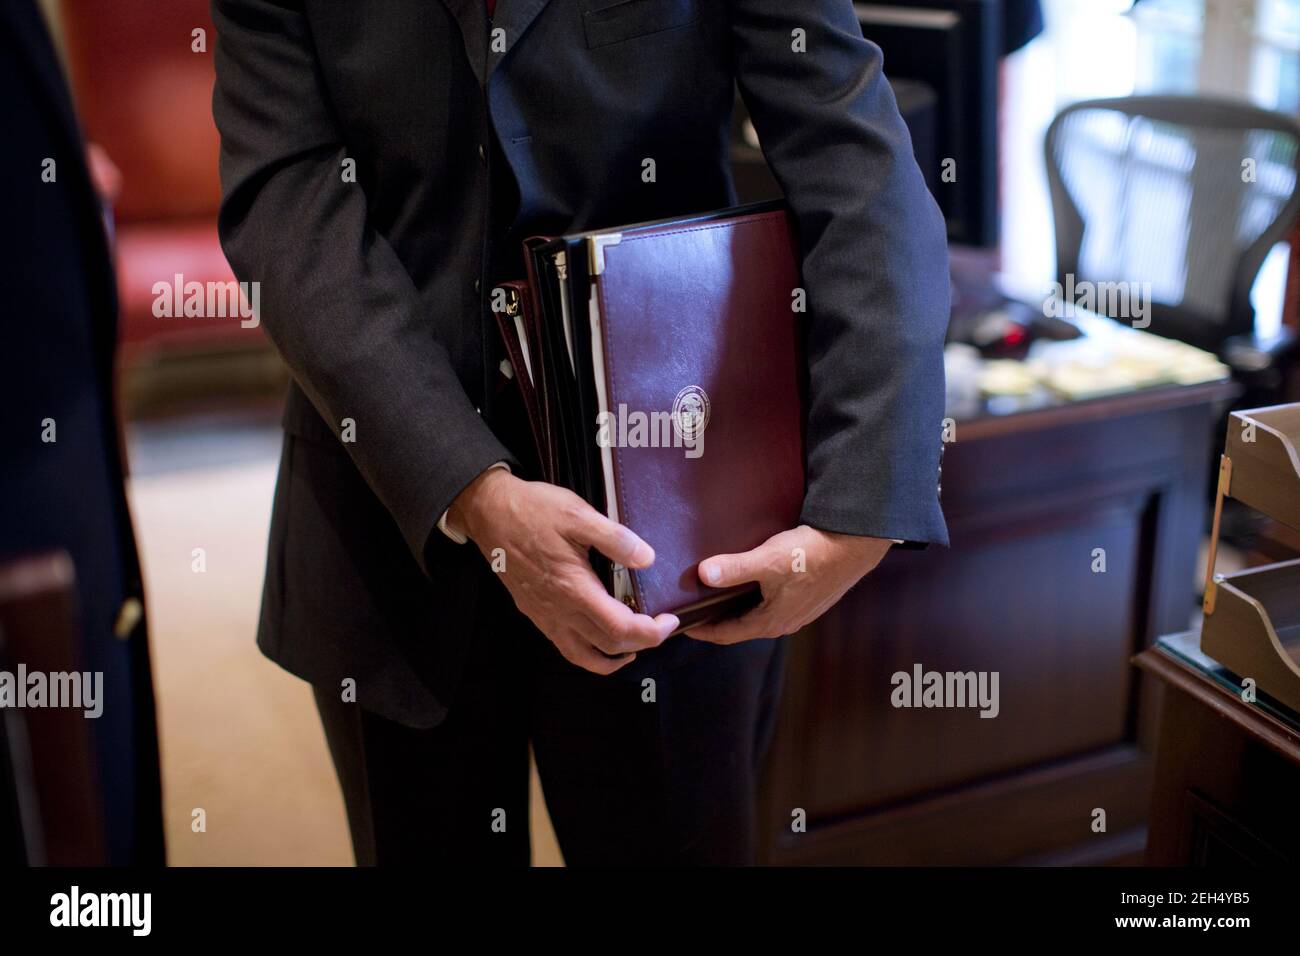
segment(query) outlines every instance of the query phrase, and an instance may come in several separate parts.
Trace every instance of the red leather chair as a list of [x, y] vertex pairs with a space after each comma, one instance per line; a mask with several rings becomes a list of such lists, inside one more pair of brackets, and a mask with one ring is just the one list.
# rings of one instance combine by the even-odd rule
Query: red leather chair
[[[161, 281], [171, 286], [179, 273], [185, 282], [234, 281], [215, 230], [220, 191], [217, 165], [219, 138], [211, 114], [214, 33], [207, 0], [113, 0], [62, 0], [60, 12], [72, 85], [86, 139], [100, 146], [122, 175], [114, 208], [121, 353], [128, 361], [157, 353], [266, 345], [259, 328], [243, 328], [238, 317], [156, 317], [154, 284]], [[205, 51], [194, 51], [194, 30], [203, 30]]]

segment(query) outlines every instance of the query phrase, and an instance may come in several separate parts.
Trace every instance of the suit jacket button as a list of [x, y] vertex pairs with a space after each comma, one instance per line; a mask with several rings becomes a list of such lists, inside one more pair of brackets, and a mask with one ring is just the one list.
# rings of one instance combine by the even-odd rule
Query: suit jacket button
[[478, 154], [480, 159], [486, 161], [486, 156], [485, 149], [481, 143], [478, 148]]

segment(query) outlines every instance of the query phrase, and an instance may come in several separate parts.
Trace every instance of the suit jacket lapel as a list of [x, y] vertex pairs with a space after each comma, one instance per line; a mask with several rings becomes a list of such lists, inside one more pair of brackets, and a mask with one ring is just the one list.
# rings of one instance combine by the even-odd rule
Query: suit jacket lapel
[[485, 84], [487, 73], [486, 59], [487, 49], [487, 14], [485, 0], [441, 0], [458, 23], [469, 62], [481, 87]]
[[488, 50], [489, 74], [523, 37], [532, 23], [550, 0], [497, 0], [495, 17], [492, 22], [492, 30], [503, 30], [504, 49]]
[[501, 30], [502, 44], [492, 44], [488, 24], [485, 0], [442, 0], [459, 25], [470, 64], [481, 85], [485, 84], [492, 71], [522, 37], [549, 0], [497, 0], [491, 27], [492, 31]]

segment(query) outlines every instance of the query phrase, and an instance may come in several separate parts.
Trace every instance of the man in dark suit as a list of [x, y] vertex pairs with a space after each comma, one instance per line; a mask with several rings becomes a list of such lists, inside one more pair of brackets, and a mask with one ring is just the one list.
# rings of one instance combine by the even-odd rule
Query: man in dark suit
[[[287, 432], [274, 509], [259, 644], [275, 661], [312, 682], [345, 795], [359, 862], [527, 861], [527, 752], [531, 742], [563, 852], [569, 862], [747, 862], [755, 847], [754, 788], [779, 685], [782, 642], [770, 639], [811, 622], [879, 561], [893, 540], [947, 543], [937, 492], [948, 281], [944, 224], [922, 181], [875, 47], [863, 39], [849, 0], [495, 0], [424, 0], [399, 0], [376, 6], [293, 0], [215, 0], [217, 84], [213, 107], [222, 138], [222, 242], [239, 279], [260, 282], [262, 323], [295, 374], [283, 422]], [[751, 552], [702, 561], [705, 583], [762, 582], [763, 603], [743, 617], [669, 638], [677, 619], [640, 616], [605, 594], [587, 562], [588, 547], [634, 567], [654, 560], [650, 547], [565, 490], [537, 481], [519, 417], [502, 382], [489, 298], [494, 283], [521, 275], [520, 239], [732, 206], [727, 135], [737, 81], [797, 225], [808, 304], [809, 421], [804, 522]], [[467, 536], [485, 556], [504, 548], [508, 572], [499, 576], [463, 542]], [[809, 573], [794, 573], [790, 554], [803, 548]]]
[[1, 296], [6, 312], [0, 395], [0, 432], [5, 442], [5, 464], [0, 479], [0, 559], [65, 550], [74, 564], [84, 668], [103, 674], [103, 714], [92, 722], [109, 863], [163, 864], [163, 849], [157, 742], [139, 566], [126, 501], [112, 386], [115, 343], [116, 293], [99, 200], [92, 187], [69, 94], [40, 12], [31, 0], [0, 3], [0, 90], [4, 90], [6, 145], [0, 152], [0, 204], [5, 210], [5, 229], [0, 232]]

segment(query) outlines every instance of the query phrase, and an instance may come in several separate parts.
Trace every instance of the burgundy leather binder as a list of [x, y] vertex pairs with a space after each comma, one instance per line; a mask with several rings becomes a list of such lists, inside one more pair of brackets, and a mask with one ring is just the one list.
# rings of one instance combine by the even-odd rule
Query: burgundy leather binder
[[795, 309], [800, 283], [795, 242], [784, 206], [768, 203], [694, 216], [553, 238], [537, 237], [524, 243], [529, 278], [501, 286], [494, 311], [520, 386], [546, 480], [569, 487], [647, 541], [656, 551], [655, 565], [641, 571], [612, 566], [593, 553], [593, 565], [616, 597], [645, 614], [676, 613], [684, 628], [758, 600], [756, 584], [722, 591], [700, 583], [697, 564], [709, 555], [745, 551], [797, 523], [804, 492], [802, 312]]

